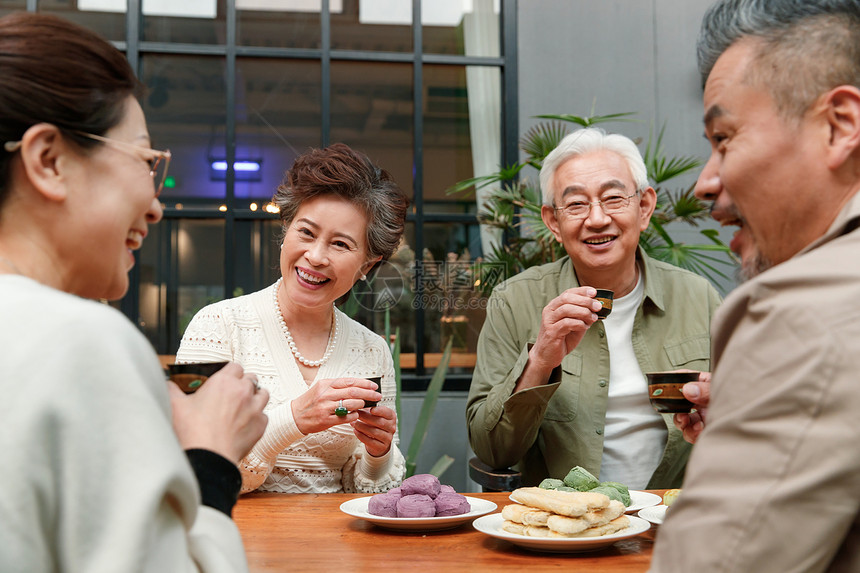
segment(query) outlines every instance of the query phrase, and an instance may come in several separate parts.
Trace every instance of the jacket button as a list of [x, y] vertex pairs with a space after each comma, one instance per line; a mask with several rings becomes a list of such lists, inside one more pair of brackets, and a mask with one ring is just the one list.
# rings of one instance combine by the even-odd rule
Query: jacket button
[[600, 380], [598, 384], [599, 384], [600, 387], [606, 387], [607, 385], [607, 381], [605, 380]]
[[596, 429], [596, 434], [598, 435], [602, 435], [603, 433], [603, 429]]

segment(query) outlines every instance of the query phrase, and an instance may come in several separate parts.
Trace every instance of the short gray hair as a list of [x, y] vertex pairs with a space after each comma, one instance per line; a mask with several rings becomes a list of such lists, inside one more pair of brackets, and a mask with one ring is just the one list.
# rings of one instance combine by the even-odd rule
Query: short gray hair
[[647, 171], [643, 158], [636, 144], [628, 137], [618, 134], [608, 134], [599, 128], [584, 128], [568, 134], [545, 158], [540, 172], [540, 183], [544, 205], [553, 206], [555, 191], [553, 184], [553, 179], [558, 168], [569, 159], [589, 153], [606, 150], [614, 152], [621, 156], [629, 167], [637, 191], [641, 191], [649, 186]]
[[773, 98], [780, 114], [787, 119], [800, 118], [821, 94], [840, 85], [860, 86], [860, 3], [856, 0], [721, 0], [708, 9], [703, 19], [697, 46], [699, 72], [704, 86], [717, 60], [728, 48], [741, 39], [751, 38], [759, 41], [746, 79], [755, 85], [765, 87]]

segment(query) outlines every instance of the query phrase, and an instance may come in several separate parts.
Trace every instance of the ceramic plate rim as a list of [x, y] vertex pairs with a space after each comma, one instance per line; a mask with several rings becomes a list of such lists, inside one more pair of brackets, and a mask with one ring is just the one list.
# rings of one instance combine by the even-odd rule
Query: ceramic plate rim
[[501, 530], [501, 524], [505, 521], [500, 512], [474, 519], [472, 525], [475, 529], [490, 536], [507, 541], [519, 546], [538, 551], [553, 552], [573, 552], [592, 551], [607, 547], [619, 541], [637, 536], [651, 529], [651, 523], [644, 519], [633, 516], [627, 516], [630, 521], [630, 526], [624, 530], [605, 536], [582, 538], [548, 538], [523, 536], [507, 532]]
[[365, 496], [345, 501], [340, 506], [340, 510], [348, 515], [368, 521], [385, 528], [401, 530], [428, 530], [452, 528], [476, 518], [487, 514], [497, 509], [497, 504], [491, 501], [464, 495], [472, 508], [469, 513], [453, 516], [418, 518], [396, 518], [371, 515], [367, 510], [370, 496]]
[[644, 508], [637, 513], [638, 516], [654, 524], [659, 525], [663, 523], [665, 519], [665, 516], [668, 506], [661, 504], [659, 505], [651, 506]]
[[656, 494], [639, 490], [630, 490], [629, 492], [631, 496], [631, 505], [627, 507], [625, 511], [628, 513], [633, 512], [662, 503], [662, 497]]

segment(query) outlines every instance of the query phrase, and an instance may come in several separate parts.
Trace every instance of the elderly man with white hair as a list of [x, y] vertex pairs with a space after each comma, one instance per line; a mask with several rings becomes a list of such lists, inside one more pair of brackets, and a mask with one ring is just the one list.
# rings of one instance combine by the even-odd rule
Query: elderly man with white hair
[[[656, 205], [656, 192], [648, 184], [646, 168], [636, 144], [624, 136], [590, 128], [571, 133], [546, 157], [540, 176], [543, 198], [542, 219], [568, 255], [560, 260], [528, 269], [498, 286], [491, 295], [478, 344], [477, 359], [466, 412], [471, 447], [480, 459], [494, 468], [516, 466], [522, 473], [523, 485], [537, 485], [544, 477], [563, 478], [571, 467], [582, 466], [603, 481], [619, 481], [632, 489], [680, 487], [690, 449], [669, 415], [658, 414], [649, 403], [645, 372], [687, 369], [701, 371], [700, 379], [707, 380], [710, 366], [710, 323], [721, 298], [709, 282], [695, 274], [649, 258], [638, 246], [641, 232], [647, 228]], [[597, 288], [614, 290], [615, 301], [610, 316], [598, 321]]]

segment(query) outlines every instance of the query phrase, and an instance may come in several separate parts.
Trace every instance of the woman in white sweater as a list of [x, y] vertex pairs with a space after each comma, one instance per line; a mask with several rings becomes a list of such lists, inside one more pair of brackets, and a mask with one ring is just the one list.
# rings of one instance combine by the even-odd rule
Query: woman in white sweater
[[[395, 251], [404, 228], [408, 199], [386, 171], [379, 169], [364, 155], [341, 143], [312, 151], [298, 158], [274, 197], [283, 225], [280, 265], [282, 276], [275, 284], [253, 294], [212, 304], [199, 311], [186, 329], [176, 359], [180, 362], [233, 360], [258, 376], [261, 385], [270, 392], [268, 429], [241, 465], [244, 492], [258, 490], [290, 493], [379, 492], [398, 486], [405, 473], [405, 462], [398, 448], [396, 416], [393, 408], [396, 390], [392, 357], [384, 339], [343, 314], [333, 305], [377, 264]], [[370, 377], [382, 377], [378, 392]], [[365, 408], [364, 401], [379, 402], [378, 406]]]
[[262, 434], [267, 420], [262, 412], [267, 396], [237, 364], [227, 366], [194, 395], [185, 396], [174, 386], [169, 390], [154, 350], [132, 323], [110, 306], [86, 299], [116, 299], [125, 294], [134, 252], [163, 213], [157, 198], [169, 153], [152, 149], [143, 112], [134, 96], [140, 87], [123, 54], [88, 30], [54, 16], [20, 13], [0, 18], [0, 314], [0, 421], [0, 460], [0, 571], [6, 573], [56, 571], [116, 572], [247, 571], [240, 534], [229, 515], [239, 493], [240, 477], [236, 463]]

